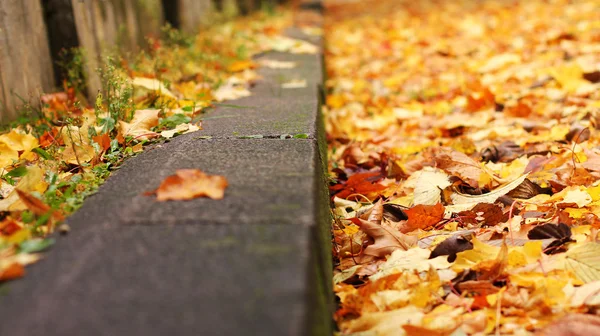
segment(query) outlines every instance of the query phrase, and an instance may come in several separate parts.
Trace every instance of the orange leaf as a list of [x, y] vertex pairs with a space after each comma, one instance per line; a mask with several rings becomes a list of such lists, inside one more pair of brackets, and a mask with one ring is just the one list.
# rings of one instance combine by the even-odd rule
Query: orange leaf
[[103, 134], [95, 136], [92, 137], [93, 141], [97, 143], [100, 147], [104, 151], [108, 150], [110, 147], [111, 140], [108, 134], [107, 133], [103, 133]]
[[25, 272], [24, 269], [23, 265], [20, 264], [15, 262], [11, 264], [7, 267], [2, 270], [0, 270], [0, 281], [3, 281], [10, 280], [18, 278], [23, 277]]
[[19, 189], [15, 189], [20, 199], [25, 205], [25, 206], [35, 214], [39, 216], [39, 215], [43, 215], [47, 213], [51, 208], [40, 200], [32, 195]]
[[17, 221], [10, 217], [6, 217], [5, 219], [0, 222], [0, 235], [10, 236], [10, 235], [19, 230], [23, 228], [23, 224]]
[[49, 206], [39, 199], [28, 193], [18, 189], [15, 189], [20, 199], [30, 211], [39, 216], [43, 215], [51, 211], [52, 218], [53, 220], [60, 221], [64, 219], [64, 216], [58, 211], [53, 209]]
[[157, 196], [157, 201], [176, 200], [189, 200], [195, 198], [204, 196], [214, 199], [222, 199], [224, 196], [224, 192], [228, 184], [227, 180], [223, 176], [215, 175], [208, 175], [197, 169], [178, 169], [175, 174], [165, 178], [159, 187], [155, 192]]
[[53, 143], [57, 143], [58, 145], [62, 145], [65, 143], [59, 135], [59, 131], [55, 128], [54, 127], [51, 131], [47, 131], [41, 136], [39, 141], [40, 143], [40, 147], [45, 148], [46, 148], [53, 144]]
[[443, 218], [444, 214], [444, 206], [440, 203], [433, 205], [417, 205], [405, 211], [408, 217], [408, 220], [405, 227], [402, 231], [405, 232], [409, 232], [413, 231], [417, 229], [425, 229], [430, 227], [436, 224]]
[[376, 193], [385, 190], [387, 187], [375, 182], [379, 180], [383, 177], [380, 172], [367, 172], [365, 173], [360, 173], [352, 175], [344, 184], [340, 184], [330, 187], [330, 190], [339, 192], [335, 196], [342, 198], [347, 198], [355, 194], [369, 197], [369, 194]]

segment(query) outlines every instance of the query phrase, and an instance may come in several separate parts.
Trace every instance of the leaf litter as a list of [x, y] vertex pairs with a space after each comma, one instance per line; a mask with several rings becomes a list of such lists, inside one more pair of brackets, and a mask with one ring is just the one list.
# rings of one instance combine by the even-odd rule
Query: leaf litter
[[600, 173], [600, 16], [600, 4], [595, 1], [396, 1], [329, 1], [327, 5], [325, 61], [328, 75], [325, 114], [328, 145], [331, 199], [334, 217], [334, 289], [340, 303], [334, 317], [342, 335], [457, 335], [512, 334], [569, 335], [598, 333], [600, 296]]
[[[20, 108], [25, 111], [18, 121], [0, 130], [0, 282], [23, 277], [26, 266], [40, 259], [40, 252], [52, 245], [51, 234], [55, 231], [65, 234], [71, 230], [66, 224], [61, 224], [64, 218], [80, 207], [84, 199], [95, 192], [100, 184], [127, 159], [144, 150], [145, 146], [183, 134], [203, 130], [199, 115], [224, 100], [233, 100], [251, 95], [249, 90], [260, 78], [255, 70], [259, 65], [252, 58], [273, 50], [290, 53], [315, 54], [319, 48], [307, 42], [282, 36], [284, 29], [293, 23], [291, 11], [278, 11], [276, 16], [261, 12], [209, 26], [196, 36], [190, 36], [166, 26], [161, 39], [150, 37], [148, 47], [137, 55], [117, 54], [107, 57], [98, 73], [103, 86], [93, 102], [85, 98], [84, 54], [78, 50], [68, 51], [64, 68], [65, 75], [62, 92], [45, 94], [40, 98], [41, 108], [26, 104]], [[186, 200], [198, 197], [223, 198], [228, 182], [224, 176], [206, 174], [196, 169], [183, 169], [166, 178], [154, 193], [158, 201], [173, 200]], [[265, 66], [280, 69], [291, 69], [295, 64], [288, 62], [264, 61]]]

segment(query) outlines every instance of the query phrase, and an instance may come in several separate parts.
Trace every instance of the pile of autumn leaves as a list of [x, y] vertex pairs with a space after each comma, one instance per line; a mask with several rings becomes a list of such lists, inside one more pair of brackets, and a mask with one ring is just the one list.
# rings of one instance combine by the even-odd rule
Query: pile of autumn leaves
[[336, 6], [329, 11], [329, 22], [326, 28], [328, 85], [326, 114], [335, 220], [334, 224], [335, 290], [340, 303], [335, 318], [343, 334], [393, 335], [529, 334], [536, 332], [549, 335], [600, 334], [600, 317], [595, 316], [600, 303], [600, 245], [597, 241], [600, 218], [600, 22], [600, 4], [594, 1], [512, 2], [447, 1], [388, 1]]
[[[317, 53], [317, 48], [309, 43], [283, 36], [281, 31], [292, 22], [290, 13], [280, 13], [276, 17], [258, 13], [250, 17], [242, 18], [206, 29], [189, 44], [158, 40], [151, 43], [150, 50], [139, 55], [132, 65], [122, 60], [120, 67], [108, 62], [102, 74], [105, 91], [96, 98], [95, 104], [90, 104], [72, 87], [65, 86], [65, 91], [41, 96], [42, 116], [31, 123], [19, 125], [0, 136], [0, 282], [24, 276], [24, 266], [40, 259], [40, 252], [53, 243], [47, 236], [57, 228], [66, 233], [69, 228], [59, 223], [78, 207], [84, 197], [94, 192], [111, 170], [119, 166], [124, 159], [142, 151], [144, 145], [202, 129], [201, 121], [192, 122], [202, 111], [218, 102], [250, 96], [249, 88], [259, 77], [255, 71], [257, 65], [251, 60], [253, 55], [272, 50], [295, 53]], [[146, 194], [155, 195], [158, 201], [191, 199], [197, 197], [223, 198], [228, 183], [225, 177], [208, 175], [196, 169], [182, 169], [167, 177], [156, 190]], [[272, 61], [264, 66], [293, 68], [293, 65]]]

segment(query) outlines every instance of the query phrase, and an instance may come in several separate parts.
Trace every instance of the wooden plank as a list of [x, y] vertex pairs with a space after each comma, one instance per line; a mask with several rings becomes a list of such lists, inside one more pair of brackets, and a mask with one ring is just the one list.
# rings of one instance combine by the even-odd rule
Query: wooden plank
[[44, 22], [42, 9], [39, 0], [0, 0], [0, 123], [12, 120], [16, 117], [16, 106], [22, 103], [18, 96], [35, 104], [39, 103], [39, 98], [42, 93], [51, 90], [54, 82], [52, 64], [47, 38], [46, 26]]
[[93, 99], [102, 88], [100, 78], [96, 70], [102, 63], [107, 51], [120, 54], [139, 51], [145, 44], [145, 36], [150, 35], [158, 36], [164, 19], [160, 0], [108, 0], [104, 1], [86, 0], [71, 0], [80, 44], [83, 48], [88, 60], [87, 70], [88, 76], [88, 96]]
[[178, 5], [177, 7], [179, 15], [179, 28], [183, 31], [190, 34], [197, 33], [202, 25], [210, 24], [211, 17], [215, 12], [214, 5], [211, 0], [178, 0]]

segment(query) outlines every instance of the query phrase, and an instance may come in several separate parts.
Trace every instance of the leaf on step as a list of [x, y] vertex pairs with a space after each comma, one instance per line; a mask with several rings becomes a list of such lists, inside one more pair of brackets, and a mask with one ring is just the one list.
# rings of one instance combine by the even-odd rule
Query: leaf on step
[[214, 199], [222, 199], [228, 183], [225, 177], [217, 175], [208, 175], [197, 169], [178, 169], [175, 174], [164, 179], [159, 188], [149, 194], [156, 194], [158, 201], [177, 200], [188, 200], [200, 197], [208, 197]]

